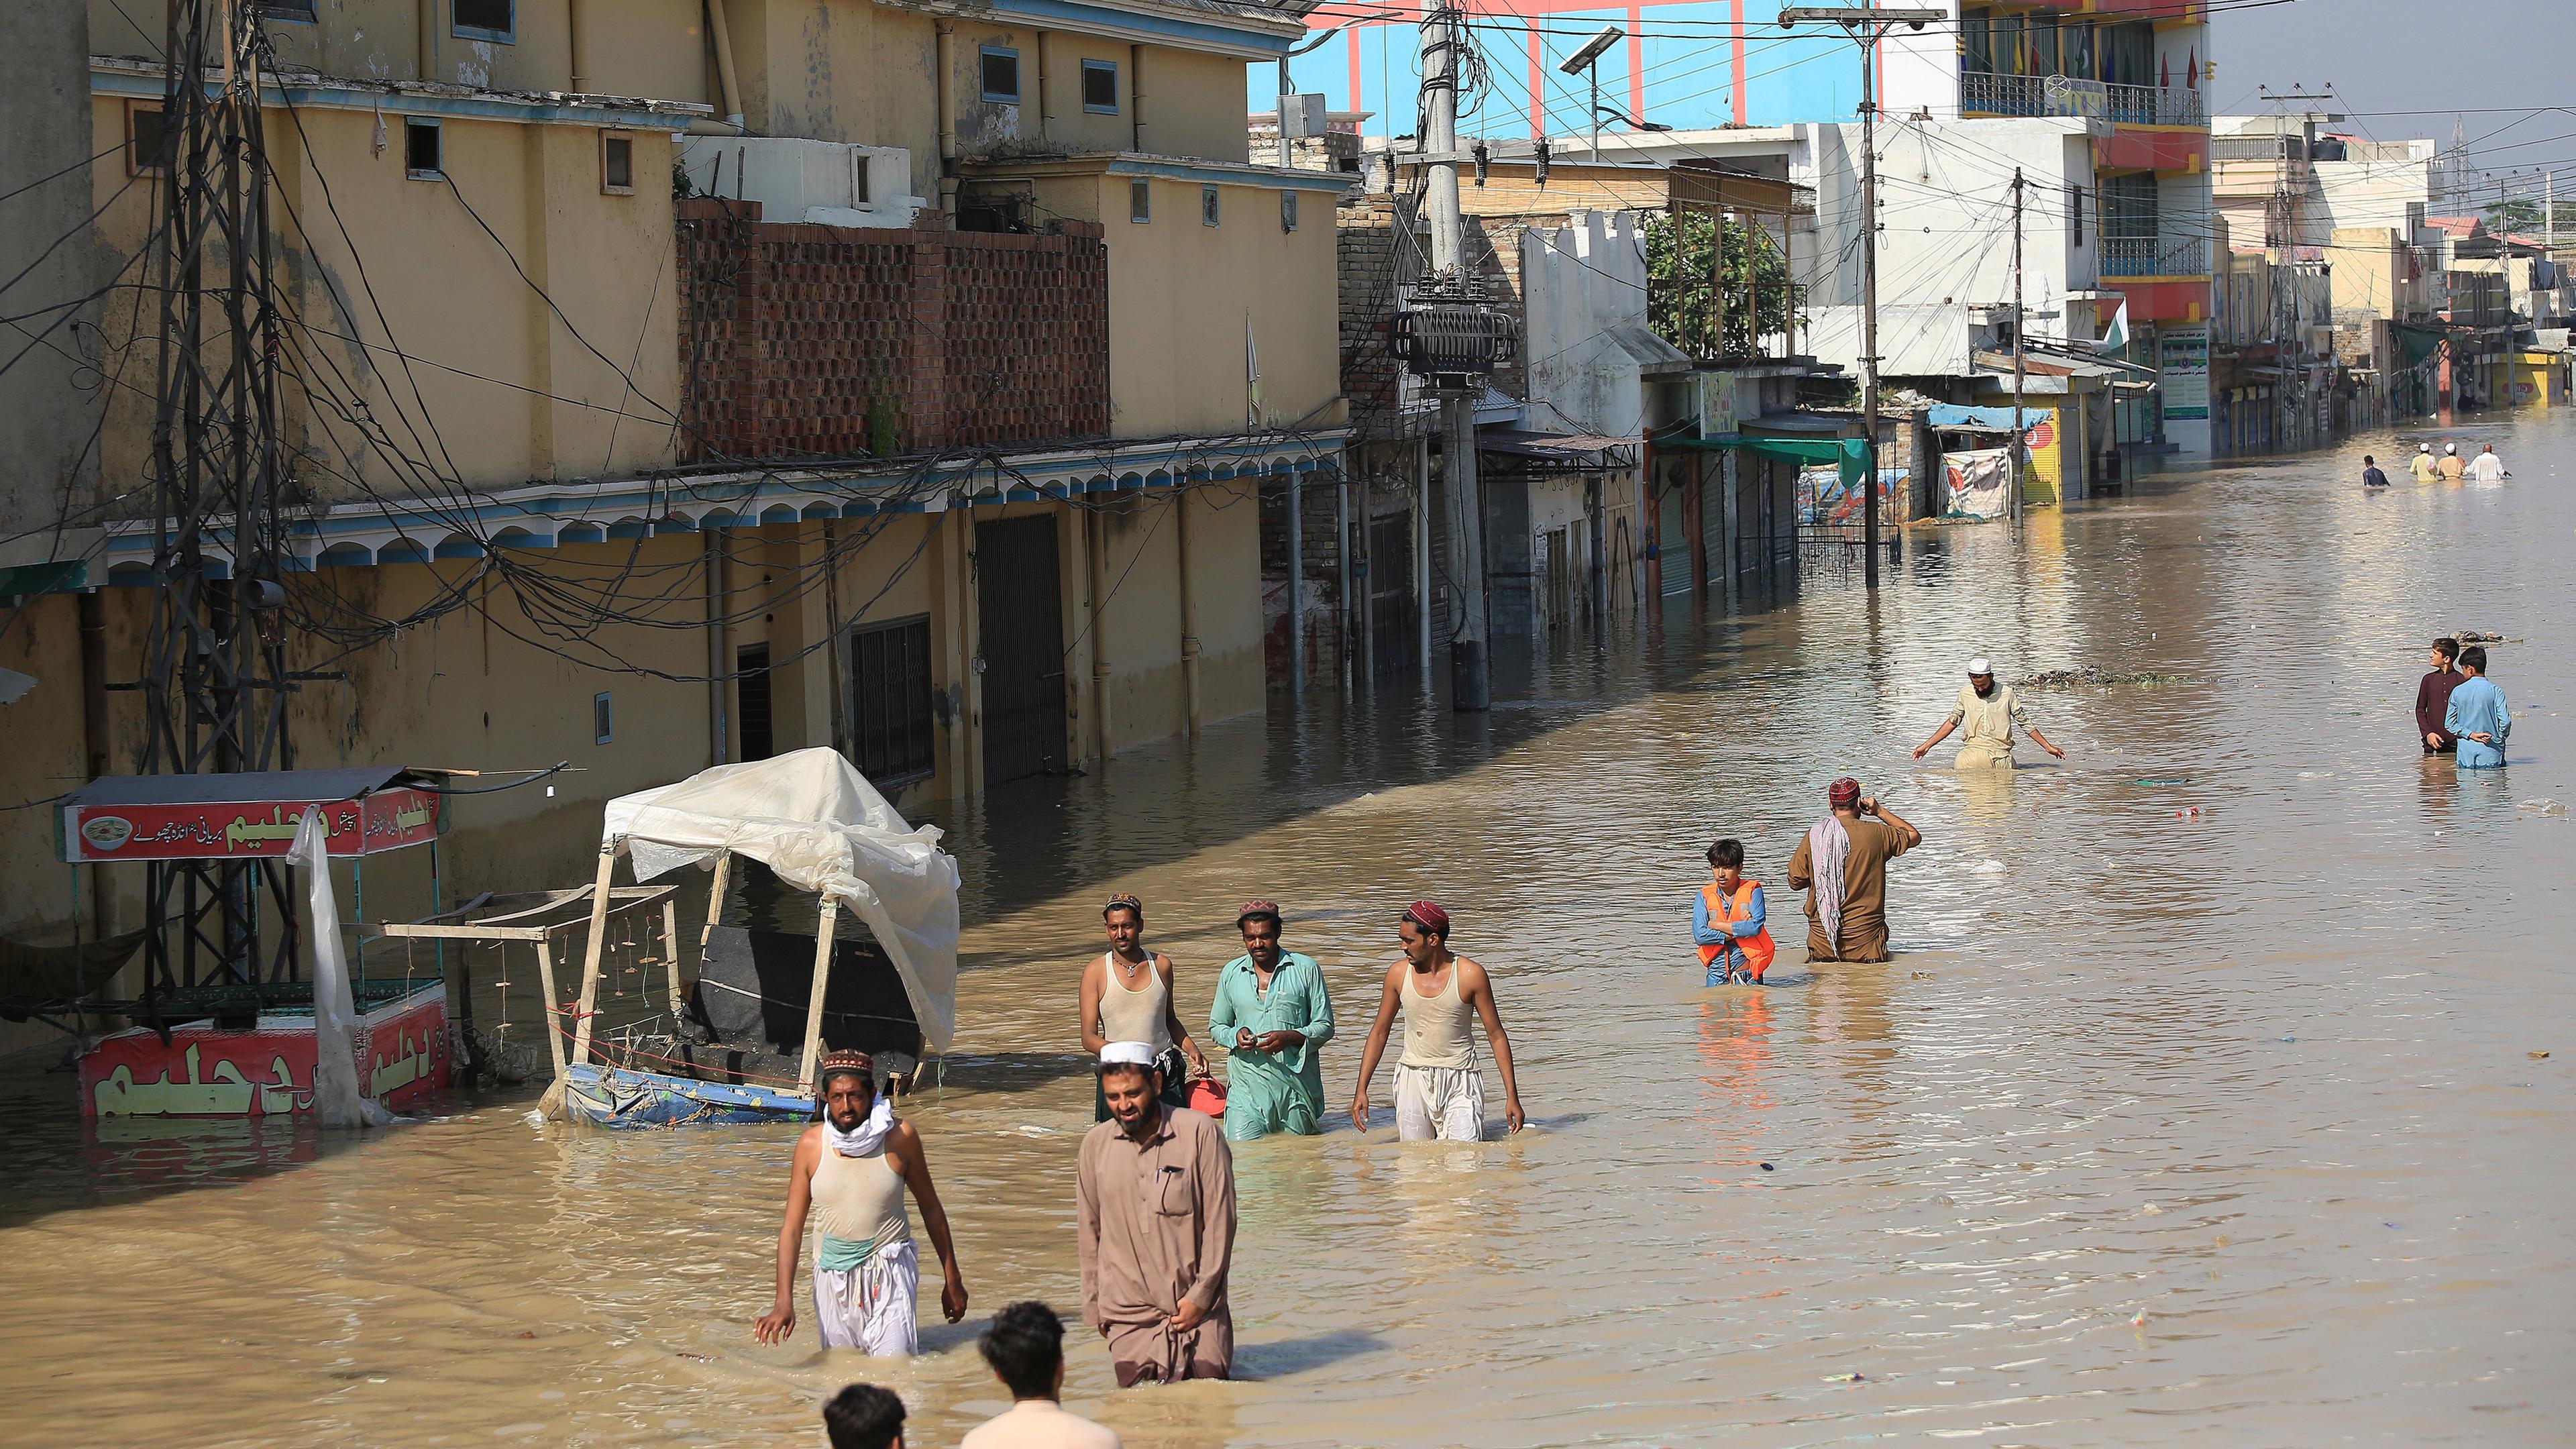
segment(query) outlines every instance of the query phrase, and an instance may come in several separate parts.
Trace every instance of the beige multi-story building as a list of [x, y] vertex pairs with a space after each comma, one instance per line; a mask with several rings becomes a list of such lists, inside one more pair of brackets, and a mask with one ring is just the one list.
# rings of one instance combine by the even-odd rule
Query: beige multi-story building
[[[1247, 63], [1269, 64], [1301, 34], [1305, 4], [1238, 0], [396, 0], [261, 0], [262, 106], [279, 293], [290, 667], [313, 674], [287, 707], [294, 764], [579, 765], [548, 790], [491, 795], [457, 812], [447, 894], [577, 872], [605, 798], [723, 762], [820, 744], [845, 750], [902, 804], [955, 800], [1264, 707], [1256, 509], [1230, 506], [1282, 473], [1336, 470], [1345, 429], [1336, 355], [1333, 176], [1252, 165], [1243, 124]], [[156, 311], [138, 304], [168, 178], [160, 13], [98, 0], [59, 19], [87, 27], [85, 73], [7, 99], [10, 115], [87, 100], [88, 221], [74, 241], [123, 285], [77, 334], [97, 436], [86, 464], [8, 494], [0, 535], [54, 540], [30, 574], [0, 664], [37, 682], [0, 714], [12, 744], [0, 791], [10, 803], [137, 767], [144, 724], [130, 692], [155, 596], [150, 495]], [[0, 936], [67, 936], [72, 894], [42, 810], [0, 815], [0, 867], [23, 885], [0, 910]]]

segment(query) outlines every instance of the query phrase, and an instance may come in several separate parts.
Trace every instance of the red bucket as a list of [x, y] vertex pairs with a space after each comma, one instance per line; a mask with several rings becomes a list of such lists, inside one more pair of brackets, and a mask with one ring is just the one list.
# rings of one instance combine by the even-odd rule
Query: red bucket
[[1198, 1078], [1189, 1084], [1186, 1095], [1186, 1107], [1211, 1117], [1221, 1117], [1225, 1114], [1226, 1090], [1222, 1083], [1212, 1078]]

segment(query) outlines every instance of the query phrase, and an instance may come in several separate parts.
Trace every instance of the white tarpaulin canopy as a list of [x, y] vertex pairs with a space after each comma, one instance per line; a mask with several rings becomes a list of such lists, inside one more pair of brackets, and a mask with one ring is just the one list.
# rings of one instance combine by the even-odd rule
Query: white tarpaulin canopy
[[790, 886], [833, 898], [864, 920], [897, 967], [929, 1050], [947, 1051], [953, 1034], [959, 876], [954, 858], [938, 850], [939, 828], [910, 826], [840, 753], [818, 746], [751, 763], [716, 767], [677, 783], [616, 798], [606, 805], [603, 840], [623, 840], [639, 883], [686, 864], [706, 864], [726, 850], [757, 860]]

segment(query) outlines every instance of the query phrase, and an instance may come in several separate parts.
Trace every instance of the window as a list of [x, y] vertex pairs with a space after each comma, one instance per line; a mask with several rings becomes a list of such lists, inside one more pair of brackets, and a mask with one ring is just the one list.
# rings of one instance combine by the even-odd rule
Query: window
[[160, 173], [165, 169], [163, 111], [160, 105], [129, 104], [127, 111], [127, 130], [126, 159], [129, 176], [142, 176]]
[[1118, 114], [1117, 66], [1114, 62], [1085, 59], [1082, 63], [1082, 100], [1086, 113]]
[[864, 208], [873, 205], [871, 176], [874, 166], [874, 157], [867, 153], [861, 152], [855, 155], [853, 161], [853, 202], [858, 207]]
[[1151, 188], [1148, 180], [1136, 179], [1130, 182], [1130, 219], [1132, 223], [1149, 223], [1151, 218]]
[[435, 181], [444, 179], [440, 122], [434, 118], [405, 118], [404, 151], [407, 176], [413, 179]]
[[633, 140], [630, 134], [616, 132], [603, 132], [601, 151], [603, 194], [634, 195], [633, 172]]
[[314, 0], [259, 0], [255, 8], [260, 15], [266, 18], [305, 23], [316, 23]]
[[1020, 102], [1019, 54], [1017, 49], [988, 45], [981, 48], [981, 99], [988, 103], [1015, 104]]
[[2072, 228], [2072, 244], [2079, 247], [2085, 244], [2084, 210], [2085, 198], [2084, 188], [2070, 183], [2066, 188], [2066, 202]]
[[934, 764], [929, 618], [925, 615], [893, 623], [853, 630], [848, 638], [851, 686], [850, 737], [855, 764], [871, 782], [881, 787], [928, 776]]
[[605, 745], [613, 742], [613, 720], [612, 695], [606, 691], [593, 696], [593, 712], [595, 731], [595, 744]]
[[763, 643], [738, 647], [736, 662], [737, 743], [736, 757], [740, 762], [769, 758], [773, 755], [771, 654], [768, 644]]
[[515, 0], [452, 0], [452, 33], [460, 37], [505, 43], [515, 43]]
[[1220, 195], [1218, 186], [1211, 184], [1202, 185], [1201, 206], [1203, 226], [1211, 227], [1220, 227]]
[[1292, 233], [1298, 229], [1298, 194], [1293, 191], [1281, 191], [1280, 196], [1281, 220], [1283, 231]]

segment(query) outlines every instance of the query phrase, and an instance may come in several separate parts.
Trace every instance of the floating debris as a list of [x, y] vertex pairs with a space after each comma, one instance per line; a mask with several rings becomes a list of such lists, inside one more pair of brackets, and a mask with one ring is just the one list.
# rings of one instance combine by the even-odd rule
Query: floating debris
[[2154, 787], [2186, 786], [2191, 783], [2189, 777], [2173, 778], [2162, 778], [2148, 777], [2139, 779], [2134, 782], [2139, 786]]
[[2018, 688], [2100, 687], [2123, 685], [2158, 686], [2195, 683], [2193, 676], [2156, 672], [2114, 672], [2089, 666], [2081, 668], [2044, 671], [2017, 681]]
[[2142, 1327], [2146, 1324], [2148, 1315], [2145, 1310], [2139, 1309], [2134, 1315], [2131, 1321], [2133, 1327]]
[[[1768, 1172], [1775, 1170], [1773, 1164], [1766, 1161], [1758, 1164], [1761, 1171]], [[2547, 1053], [2537, 1053], [2538, 1056], [2545, 1056]]]
[[2466, 629], [2454, 630], [2452, 637], [2462, 644], [2481, 644], [2511, 642], [2504, 636], [2498, 633]]
[[1981, 874], [2003, 873], [2006, 869], [2005, 865], [1998, 860], [1988, 859], [1970, 868], [1970, 873]]
[[2173, 812], [2176, 819], [2186, 819], [2200, 817], [2206, 814], [2204, 807], [2193, 806]]
[[2526, 1053], [2530, 1060], [2541, 1060], [2548, 1059], [2551, 1054], [2549, 1050], [2532, 1050]]
[[1828, 1383], [1855, 1383], [1864, 1381], [1864, 1377], [1858, 1370], [1847, 1373], [1828, 1376], [1821, 1381]]
[[2565, 816], [2568, 812], [2567, 804], [2545, 797], [2518, 802], [2518, 808], [2535, 812], [2544, 816]]

